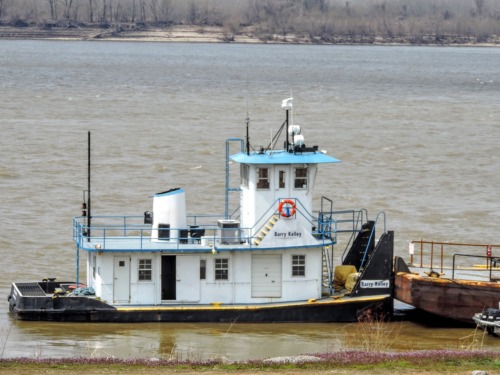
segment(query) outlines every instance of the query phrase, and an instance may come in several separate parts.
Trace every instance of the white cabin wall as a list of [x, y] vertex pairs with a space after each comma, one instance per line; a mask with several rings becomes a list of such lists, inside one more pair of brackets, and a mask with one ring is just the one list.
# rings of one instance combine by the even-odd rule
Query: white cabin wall
[[253, 202], [255, 198], [255, 192], [250, 190], [247, 187], [241, 186], [240, 197], [240, 225], [242, 229], [242, 234], [243, 240], [248, 237], [250, 237], [253, 233], [248, 231], [252, 228], [254, 224], [256, 219], [255, 217], [256, 213], [251, 204], [246, 202]]
[[[159, 280], [161, 262], [159, 260], [158, 255], [150, 253], [143, 253], [139, 254], [129, 253], [120, 253], [119, 256], [130, 257], [130, 288], [131, 304], [154, 304], [158, 302], [157, 293], [157, 280]], [[102, 299], [111, 303], [115, 297], [113, 295], [114, 291], [113, 287], [114, 277], [114, 259], [117, 254], [113, 253], [104, 253], [96, 256], [96, 267], [95, 278], [92, 282], [97, 295]], [[138, 259], [153, 259], [152, 281], [138, 281]], [[91, 275], [92, 271], [90, 266], [89, 272]]]
[[[307, 188], [301, 189], [294, 188], [294, 177], [295, 168], [304, 166], [301, 164], [285, 165], [277, 164], [275, 165], [249, 165], [250, 170], [248, 182], [248, 187], [241, 186], [240, 198], [241, 228], [254, 228], [250, 233], [243, 232], [243, 236], [249, 236], [254, 235], [278, 207], [278, 200], [288, 198], [300, 200], [297, 209], [311, 215], [313, 210], [312, 205], [313, 192], [317, 171], [317, 164], [307, 165], [308, 171]], [[269, 168], [269, 189], [257, 189], [257, 168]], [[285, 187], [280, 189], [279, 182], [279, 170], [285, 171]], [[262, 214], [266, 212], [268, 213], [263, 218]]]
[[[231, 253], [222, 253], [205, 258], [207, 261], [206, 280], [204, 280], [204, 288], [202, 288], [203, 292], [201, 295], [201, 303], [207, 304], [216, 303], [221, 303], [228, 304], [233, 303], [233, 295], [234, 267], [232, 267], [233, 257]], [[215, 280], [215, 259], [219, 258], [229, 258], [229, 265], [228, 280]]]
[[[272, 165], [249, 165], [250, 169], [248, 183], [248, 187], [241, 186], [240, 200], [241, 222], [242, 227], [247, 228], [253, 228], [257, 222], [262, 216], [271, 206], [275, 200], [274, 188], [273, 167]], [[257, 189], [257, 168], [268, 168], [270, 173], [269, 181], [270, 185], [269, 189]], [[250, 233], [252, 236], [256, 229]]]
[[[322, 271], [321, 267], [322, 257], [322, 248], [307, 248], [309, 249], [289, 250], [283, 258], [283, 292], [282, 299], [285, 300], [321, 298], [322, 284]], [[306, 265], [305, 276], [292, 276], [292, 255], [305, 255], [306, 259]]]
[[[183, 257], [192, 258], [193, 262], [192, 272], [193, 282], [200, 282], [200, 298], [199, 303], [204, 304], [220, 303], [225, 304], [238, 304], [276, 302], [291, 300], [304, 300], [321, 297], [322, 270], [320, 266], [322, 257], [321, 248], [308, 248], [304, 249], [278, 251], [230, 252], [222, 252], [214, 255], [210, 254], [183, 255]], [[161, 254], [146, 253], [138, 254], [130, 253], [126, 254], [120, 253], [120, 256], [130, 256], [130, 294], [132, 299], [129, 304], [152, 305], [161, 304]], [[282, 293], [280, 298], [252, 298], [252, 254], [258, 255], [281, 254], [282, 258]], [[108, 253], [96, 256], [96, 275], [94, 285], [97, 294], [102, 300], [113, 303], [113, 278], [114, 254]], [[138, 269], [139, 259], [152, 259], [152, 281], [138, 281]], [[215, 280], [215, 259], [229, 258], [229, 280]], [[306, 276], [292, 276], [292, 255], [306, 255]], [[200, 280], [200, 259], [206, 259], [206, 280]], [[93, 274], [90, 267], [89, 274]], [[178, 295], [182, 292], [178, 290]]]
[[251, 300], [251, 253], [247, 252], [240, 252], [234, 253], [233, 262], [232, 260], [233, 270], [233, 274], [234, 278], [233, 281], [234, 289], [232, 299], [235, 303], [249, 303]]
[[[311, 248], [295, 251], [287, 250], [283, 252], [276, 251], [268, 252], [263, 251], [234, 253], [221, 253], [207, 259], [207, 280], [202, 280], [201, 295], [200, 303], [207, 304], [213, 303], [232, 304], [278, 302], [288, 300], [304, 300], [321, 297], [322, 271], [320, 267], [322, 257], [321, 248]], [[273, 254], [282, 254], [282, 295], [278, 298], [252, 298], [251, 272], [252, 254], [260, 255]], [[229, 258], [229, 281], [215, 281], [215, 258]], [[302, 255], [306, 255], [306, 276], [292, 276], [292, 255]]]

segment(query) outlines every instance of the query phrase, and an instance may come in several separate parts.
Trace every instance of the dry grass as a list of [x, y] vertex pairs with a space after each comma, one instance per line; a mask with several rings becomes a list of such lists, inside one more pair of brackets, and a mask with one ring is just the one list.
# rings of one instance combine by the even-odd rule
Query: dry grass
[[358, 322], [349, 325], [349, 334], [346, 339], [347, 347], [368, 352], [384, 352], [392, 349], [391, 344], [397, 341], [402, 326], [397, 322], [395, 322], [388, 324], [386, 316], [374, 315], [369, 311], [358, 318]]

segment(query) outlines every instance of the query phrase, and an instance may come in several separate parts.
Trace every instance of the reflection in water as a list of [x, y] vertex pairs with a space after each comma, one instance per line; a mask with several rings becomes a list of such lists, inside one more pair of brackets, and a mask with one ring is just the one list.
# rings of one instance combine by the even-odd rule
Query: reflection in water
[[[223, 357], [232, 360], [256, 359], [269, 357], [344, 350], [366, 350], [366, 339], [371, 341], [371, 350], [378, 349], [373, 345], [380, 345], [380, 348], [391, 351], [465, 348], [472, 344], [474, 328], [425, 328], [412, 322], [395, 322], [369, 325], [349, 324], [237, 324], [219, 324], [155, 323], [133, 324], [86, 324], [20, 322], [14, 321], [12, 325], [4, 356], [9, 357], [23, 356], [50, 357], [74, 357], [161, 358], [171, 358], [181, 360], [197, 360]], [[483, 337], [482, 330], [476, 338], [491, 350], [500, 350], [500, 341], [486, 335]]]

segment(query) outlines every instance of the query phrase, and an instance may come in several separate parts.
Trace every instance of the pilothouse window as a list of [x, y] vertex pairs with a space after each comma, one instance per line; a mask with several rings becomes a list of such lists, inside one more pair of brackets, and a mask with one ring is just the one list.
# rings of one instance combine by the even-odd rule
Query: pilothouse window
[[307, 169], [306, 167], [304, 168], [295, 168], [295, 172], [294, 187], [296, 189], [306, 189], [307, 187]]
[[281, 170], [279, 172], [279, 188], [281, 189], [286, 187], [285, 180], [285, 175], [286, 177], [285, 171]]
[[269, 189], [270, 185], [269, 178], [269, 168], [258, 168], [257, 171], [257, 189]]

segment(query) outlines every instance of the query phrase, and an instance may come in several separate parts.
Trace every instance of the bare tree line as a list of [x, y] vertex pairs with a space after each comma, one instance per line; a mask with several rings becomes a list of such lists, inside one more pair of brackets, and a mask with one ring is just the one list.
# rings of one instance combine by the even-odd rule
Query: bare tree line
[[52, 27], [126, 27], [130, 28], [167, 27], [174, 25], [219, 26], [225, 28], [228, 33], [238, 34], [250, 28], [262, 39], [272, 39], [277, 35], [303, 37], [319, 42], [333, 42], [337, 37], [354, 39], [361, 38], [366, 40], [377, 37], [393, 39], [404, 38], [419, 38], [430, 36], [435, 39], [453, 36], [485, 41], [500, 35], [500, 2], [496, 0], [0, 0], [0, 22], [10, 25]]

